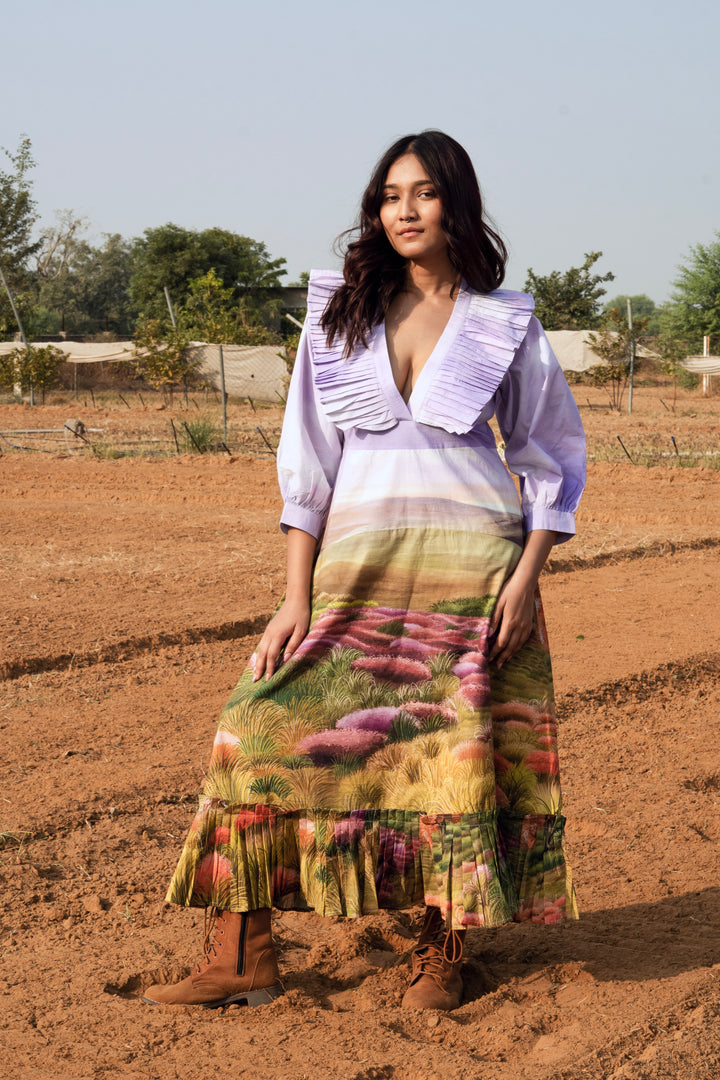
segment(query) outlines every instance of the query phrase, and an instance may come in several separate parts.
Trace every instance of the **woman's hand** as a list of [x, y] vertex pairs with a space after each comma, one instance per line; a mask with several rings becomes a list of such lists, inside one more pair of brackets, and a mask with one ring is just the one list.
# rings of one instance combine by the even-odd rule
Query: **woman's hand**
[[528, 639], [532, 631], [535, 588], [535, 584], [516, 580], [513, 574], [505, 583], [500, 592], [491, 621], [492, 630], [495, 637], [489, 656], [490, 661], [496, 660], [498, 669], [516, 653]]
[[310, 599], [312, 568], [317, 543], [315, 537], [298, 528], [290, 527], [287, 536], [287, 578], [286, 599], [269, 623], [256, 650], [253, 668], [253, 681], [258, 681], [264, 673], [267, 681], [276, 670], [280, 655], [284, 648], [283, 659], [288, 661], [306, 634], [310, 623]]
[[253, 682], [258, 681], [264, 673], [267, 681], [276, 670], [281, 652], [283, 653], [283, 662], [290, 658], [306, 635], [310, 621], [310, 606], [308, 601], [294, 599], [285, 601], [269, 623], [256, 650], [253, 671]]
[[523, 646], [530, 636], [533, 627], [534, 599], [540, 573], [557, 535], [551, 530], [536, 529], [527, 534], [523, 552], [513, 574], [508, 578], [500, 591], [491, 622], [492, 631], [495, 636], [489, 655], [489, 661], [495, 660], [499, 670]]

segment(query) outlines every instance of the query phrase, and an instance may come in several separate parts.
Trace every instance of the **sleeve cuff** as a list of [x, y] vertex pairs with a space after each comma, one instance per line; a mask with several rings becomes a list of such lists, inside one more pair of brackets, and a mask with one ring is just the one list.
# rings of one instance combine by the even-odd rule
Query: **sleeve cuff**
[[301, 529], [318, 539], [323, 529], [325, 516], [293, 503], [285, 503], [280, 522], [280, 528], [285, 534], [290, 527]]
[[524, 527], [526, 533], [539, 529], [554, 531], [556, 535], [555, 545], [560, 544], [572, 538], [576, 534], [575, 517], [572, 512], [540, 507], [533, 507], [524, 513]]

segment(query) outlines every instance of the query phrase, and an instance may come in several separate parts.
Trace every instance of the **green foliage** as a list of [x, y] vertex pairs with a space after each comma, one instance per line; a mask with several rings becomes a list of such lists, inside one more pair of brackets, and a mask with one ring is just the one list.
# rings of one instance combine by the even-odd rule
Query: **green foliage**
[[685, 340], [690, 354], [700, 354], [702, 350], [702, 337], [708, 335], [720, 337], [720, 232], [716, 232], [715, 238], [711, 243], [692, 246], [678, 272], [670, 302], [663, 311], [663, 328], [672, 335]]
[[[608, 391], [613, 409], [620, 409], [625, 388], [629, 379], [631, 356], [631, 343], [643, 335], [647, 326], [647, 319], [633, 319], [633, 330], [629, 328], [627, 314], [623, 315], [617, 308], [611, 308], [607, 314], [605, 324], [599, 332], [588, 335], [589, 342], [594, 352], [601, 357], [603, 363], [590, 368], [586, 374], [592, 383]], [[636, 357], [634, 365], [636, 372], [640, 365], [640, 359]]]
[[481, 598], [471, 597], [439, 602], [430, 605], [430, 611], [461, 616], [483, 617], [492, 614], [497, 598], [493, 596], [485, 596]]
[[30, 138], [24, 137], [15, 152], [0, 147], [13, 166], [10, 172], [0, 171], [0, 264], [9, 282], [13, 284], [24, 274], [29, 260], [40, 248], [42, 242], [31, 237], [37, 219], [36, 204], [32, 196], [31, 183], [27, 175], [35, 164], [32, 155]]
[[262, 314], [273, 290], [281, 284], [280, 279], [284, 274], [284, 259], [271, 260], [265, 244], [220, 228], [214, 228], [198, 231], [185, 229], [172, 223], [145, 230], [144, 236], [134, 242], [134, 269], [130, 284], [131, 297], [138, 309], [150, 318], [165, 318], [166, 304], [163, 290], [166, 285], [177, 309], [186, 308], [192, 296], [191, 282], [214, 270], [223, 288], [231, 290], [233, 299], [243, 311], [245, 325], [257, 325], [265, 320], [253, 317]]
[[[132, 336], [135, 313], [130, 301], [128, 290], [133, 265], [132, 244], [117, 234], [105, 234], [102, 245], [94, 247], [81, 238], [82, 222], [65, 213], [56, 227], [43, 234], [43, 249], [38, 260], [37, 283], [37, 305], [55, 314], [59, 328], [71, 336], [111, 333], [120, 338]], [[37, 313], [33, 313], [33, 321], [37, 321]]]
[[186, 305], [177, 316], [192, 340], [210, 343], [251, 345], [278, 344], [281, 338], [261, 324], [252, 321], [259, 316], [259, 310], [237, 301], [232, 288], [226, 288], [213, 267], [207, 273], [189, 282], [189, 298]]
[[535, 313], [546, 330], [587, 329], [598, 326], [600, 321], [599, 304], [601, 298], [605, 293], [604, 283], [614, 280], [614, 274], [609, 272], [604, 275], [590, 272], [602, 255], [602, 251], [586, 253], [584, 262], [580, 268], [572, 267], [564, 273], [557, 271], [545, 276], [538, 276], [529, 268], [523, 290], [532, 294], [535, 299]]
[[213, 449], [218, 438], [215, 421], [210, 416], [200, 416], [193, 418], [189, 418], [182, 423], [181, 442], [185, 451], [189, 453], [204, 453]]
[[645, 294], [638, 294], [630, 296], [626, 294], [621, 294], [604, 304], [603, 311], [605, 315], [615, 308], [621, 315], [627, 314], [627, 300], [631, 301], [634, 322], [641, 318], [647, 320], [647, 333], [653, 335], [660, 332], [660, 311], [653, 300]]
[[184, 326], [178, 325], [177, 329], [167, 328], [165, 320], [142, 317], [139, 321], [134, 338], [134, 343], [137, 354], [135, 364], [137, 373], [143, 376], [152, 387], [168, 392], [171, 401], [174, 389], [180, 385], [186, 386], [196, 372], [200, 362], [199, 358], [191, 359], [186, 348], [192, 338]]
[[18, 383], [24, 391], [29, 389], [41, 391], [43, 404], [44, 403], [46, 390], [57, 385], [60, 365], [65, 362], [65, 354], [52, 345], [19, 347], [8, 354], [0, 355], [0, 386], [11, 391]]
[[671, 377], [673, 381], [673, 412], [676, 407], [678, 386], [687, 389], [694, 389], [698, 382], [698, 377], [686, 369], [683, 362], [689, 353], [688, 343], [684, 339], [668, 332], [659, 335], [653, 342], [653, 349], [659, 357], [661, 371]]
[[[0, 148], [13, 167], [8, 171], [0, 170], [0, 266], [13, 293], [16, 304], [22, 316], [32, 307], [32, 298], [28, 291], [30, 283], [27, 263], [40, 248], [41, 240], [33, 240], [33, 230], [38, 217], [29, 174], [35, 164], [32, 155], [30, 138], [22, 137], [16, 151]], [[17, 329], [13, 312], [4, 290], [0, 286], [0, 338], [11, 338]]]

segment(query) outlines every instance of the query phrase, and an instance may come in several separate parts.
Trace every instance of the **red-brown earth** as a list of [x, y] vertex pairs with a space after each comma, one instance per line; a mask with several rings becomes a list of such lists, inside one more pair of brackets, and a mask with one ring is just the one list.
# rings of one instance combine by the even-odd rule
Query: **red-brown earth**
[[[256, 1010], [151, 1009], [140, 1004], [141, 989], [154, 980], [183, 974], [200, 952], [203, 914], [165, 907], [163, 897], [209, 757], [216, 718], [283, 587], [283, 556], [273, 461], [254, 434], [257, 416], [235, 405], [228, 440], [233, 455], [108, 459], [114, 440], [166, 439], [169, 413], [109, 403], [94, 411], [71, 401], [34, 409], [0, 405], [0, 429], [55, 428], [71, 415], [103, 430], [100, 457], [84, 452], [7, 451], [13, 436], [0, 443], [0, 499], [2, 588], [0, 669], [2, 948], [0, 1024], [3, 1075], [21, 1080], [193, 1080], [228, 1076], [258, 1080], [658, 1080], [720, 1076], [720, 759], [720, 615], [720, 493], [718, 399], [682, 392], [672, 414], [669, 388], [636, 390], [633, 416], [607, 411], [598, 391], [577, 391], [593, 457], [576, 540], [555, 551], [542, 581], [558, 693], [568, 846], [582, 910], [580, 922], [552, 928], [515, 925], [468, 935], [465, 1002], [452, 1015], [401, 1012], [412, 928], [420, 913], [386, 913], [349, 922], [285, 912], [274, 918], [286, 996]], [[264, 410], [260, 422], [271, 443], [277, 439], [279, 410]], [[619, 434], [636, 463], [631, 465], [615, 438]]]

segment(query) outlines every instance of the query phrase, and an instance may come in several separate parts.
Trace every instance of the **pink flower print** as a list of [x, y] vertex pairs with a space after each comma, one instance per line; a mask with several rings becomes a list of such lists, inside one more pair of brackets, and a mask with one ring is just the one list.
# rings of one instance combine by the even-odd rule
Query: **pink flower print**
[[411, 654], [436, 655], [440, 650], [438, 647], [409, 637], [406, 638], [402, 637], [391, 641], [389, 647], [392, 651], [401, 654]]
[[216, 827], [209, 841], [211, 845], [216, 847], [223, 844], [227, 844], [230, 842], [231, 832], [230, 828], [225, 826]]
[[477, 670], [477, 665], [464, 659], [452, 667], [452, 673], [461, 679], [467, 676], [474, 674]]
[[218, 730], [214, 740], [214, 749], [224, 745], [233, 746], [238, 745], [239, 741], [238, 736], [230, 732], [222, 730]]
[[458, 744], [453, 751], [453, 755], [458, 761], [471, 760], [478, 760], [483, 758], [489, 756], [489, 744], [472, 739]]
[[492, 714], [493, 720], [498, 721], [520, 720], [532, 725], [536, 724], [540, 719], [541, 714], [533, 707], [523, 702], [512, 701], [507, 703], [497, 704], [492, 706]]
[[457, 713], [453, 708], [435, 703], [427, 702], [415, 702], [411, 701], [402, 703], [401, 709], [410, 715], [418, 722], [418, 726], [423, 727], [422, 722], [426, 721], [430, 719], [439, 718], [443, 720], [448, 724], [455, 724], [457, 721]]
[[485, 672], [487, 668], [487, 659], [484, 654], [473, 649], [472, 651], [465, 652], [461, 658], [461, 662], [466, 663], [472, 663], [481, 672]]
[[490, 681], [486, 672], [469, 674], [461, 680], [457, 693], [474, 710], [482, 709], [489, 704], [490, 690]]
[[525, 756], [523, 762], [527, 768], [538, 774], [557, 776], [559, 773], [559, 763], [557, 754], [544, 750], [534, 750]]
[[321, 731], [308, 736], [298, 744], [298, 750], [309, 755], [315, 765], [329, 765], [350, 752], [365, 757], [376, 751], [387, 742], [387, 736], [379, 731], [334, 729]]
[[342, 818], [334, 824], [334, 838], [336, 843], [343, 848], [350, 848], [354, 847], [358, 840], [364, 835], [365, 827], [364, 817], [360, 815], [355, 815], [348, 818]]
[[356, 711], [346, 715], [337, 721], [336, 729], [351, 729], [361, 731], [373, 731], [387, 733], [400, 710], [398, 706], [382, 706], [369, 709]]
[[274, 817], [274, 811], [269, 807], [259, 805], [255, 807], [248, 807], [240, 809], [234, 818], [233, 825], [236, 831], [242, 831], [250, 827], [258, 825], [264, 821]]
[[553, 749], [556, 747], [557, 740], [555, 734], [543, 734], [538, 737], [538, 742], [540, 746], [548, 750]]
[[494, 761], [495, 771], [497, 775], [502, 775], [512, 767], [512, 763], [506, 759], [496, 751], [494, 753]]
[[408, 684], [428, 681], [431, 677], [430, 673], [425, 664], [419, 661], [402, 657], [362, 657], [353, 661], [351, 667], [356, 670], [367, 671], [379, 680], [396, 684]]
[[228, 858], [215, 852], [211, 852], [203, 857], [195, 872], [194, 883], [194, 891], [203, 896], [209, 896], [222, 884], [232, 879], [232, 867]]

